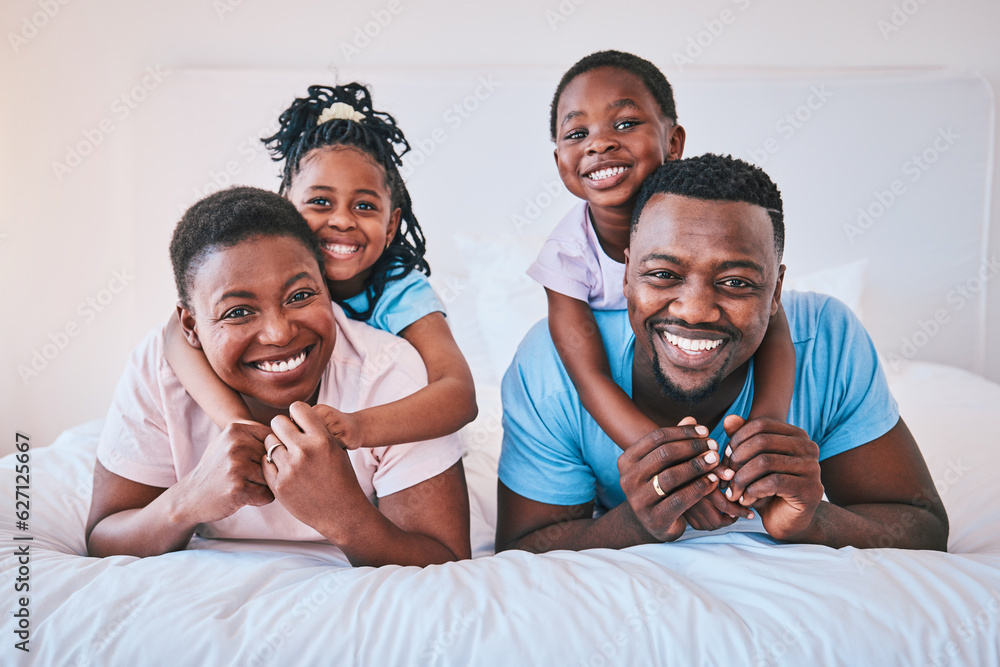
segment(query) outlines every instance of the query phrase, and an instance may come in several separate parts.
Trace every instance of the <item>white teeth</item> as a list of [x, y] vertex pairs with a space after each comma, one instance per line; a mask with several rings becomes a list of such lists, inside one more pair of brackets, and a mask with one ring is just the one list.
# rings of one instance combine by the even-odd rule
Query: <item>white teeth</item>
[[694, 339], [687, 339], [665, 332], [662, 335], [669, 343], [687, 352], [696, 352], [712, 350], [722, 344], [722, 340]]
[[626, 171], [626, 167], [621, 166], [617, 167], [614, 167], [602, 169], [588, 174], [587, 177], [592, 180], [600, 180], [616, 176]]
[[352, 254], [360, 250], [360, 246], [356, 245], [332, 244], [324, 244], [324, 246], [330, 253], [343, 255]]
[[306, 352], [304, 349], [300, 354], [292, 358], [278, 362], [265, 361], [257, 362], [253, 362], [253, 365], [262, 370], [269, 372], [281, 373], [295, 369], [303, 363], [306, 357]]

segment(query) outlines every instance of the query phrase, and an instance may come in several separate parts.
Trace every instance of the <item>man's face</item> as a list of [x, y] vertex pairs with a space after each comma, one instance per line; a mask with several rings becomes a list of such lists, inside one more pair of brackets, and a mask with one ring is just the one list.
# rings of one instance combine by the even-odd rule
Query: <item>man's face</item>
[[662, 391], [671, 399], [693, 405], [710, 397], [725, 379], [751, 357], [762, 340], [771, 315], [777, 311], [784, 266], [779, 267], [773, 239], [773, 226], [765, 208], [746, 203], [702, 200], [672, 195], [656, 195], [648, 202], [639, 220], [627, 254], [625, 288], [630, 322], [636, 336], [636, 363], [649, 363]]

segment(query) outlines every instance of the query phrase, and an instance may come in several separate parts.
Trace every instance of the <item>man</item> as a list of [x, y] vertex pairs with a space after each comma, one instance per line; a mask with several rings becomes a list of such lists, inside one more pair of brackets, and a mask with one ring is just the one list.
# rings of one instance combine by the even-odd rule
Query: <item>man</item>
[[[542, 321], [527, 335], [503, 381], [504, 437], [499, 469], [497, 551], [514, 548], [538, 552], [556, 549], [615, 548], [677, 539], [687, 527], [682, 515], [705, 497], [718, 511], [716, 527], [732, 524], [738, 516], [759, 515], [765, 530], [776, 540], [839, 546], [947, 549], [947, 517], [914, 439], [899, 415], [869, 337], [852, 313], [836, 300], [817, 294], [781, 294], [784, 227], [780, 194], [772, 181], [758, 168], [730, 157], [708, 155], [664, 164], [644, 184], [634, 211], [624, 287], [629, 310], [596, 313], [614, 378], [659, 428], [621, 453], [583, 408]], [[752, 357], [778, 304], [784, 306], [796, 351], [796, 386], [787, 422], [764, 419], [745, 422], [753, 397]]]

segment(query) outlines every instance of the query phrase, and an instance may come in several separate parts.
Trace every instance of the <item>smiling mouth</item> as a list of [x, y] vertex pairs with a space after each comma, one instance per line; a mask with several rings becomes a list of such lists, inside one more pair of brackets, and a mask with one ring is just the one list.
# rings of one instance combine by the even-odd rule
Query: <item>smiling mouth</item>
[[270, 373], [284, 373], [293, 370], [301, 365], [306, 359], [309, 348], [306, 348], [297, 355], [284, 360], [276, 361], [268, 361], [250, 362], [250, 365], [260, 370]]
[[693, 355], [714, 350], [723, 344], [723, 339], [718, 339], [713, 340], [707, 339], [693, 339], [685, 338], [663, 331], [662, 336], [669, 344], [687, 354]]
[[324, 243], [323, 246], [326, 251], [332, 254], [345, 256], [355, 254], [361, 250], [361, 246], [356, 244], [344, 244]]
[[609, 167], [596, 170], [585, 175], [586, 178], [592, 181], [599, 181], [616, 177], [624, 173], [631, 167], [623, 166], [616, 166], [614, 167]]

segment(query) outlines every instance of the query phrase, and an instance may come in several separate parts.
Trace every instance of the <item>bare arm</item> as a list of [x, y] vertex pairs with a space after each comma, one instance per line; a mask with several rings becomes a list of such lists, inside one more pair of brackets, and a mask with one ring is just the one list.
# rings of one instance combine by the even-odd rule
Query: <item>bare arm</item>
[[264, 454], [263, 440], [270, 430], [261, 424], [233, 424], [211, 443], [196, 468], [176, 484], [166, 489], [138, 483], [110, 472], [98, 462], [95, 468], [92, 503], [87, 523], [86, 535], [89, 555], [99, 557], [121, 554], [144, 557], [185, 549], [198, 524], [221, 520], [246, 505], [259, 506], [271, 502], [275, 498], [265, 484], [260, 462]]
[[[593, 502], [571, 506], [550, 505], [522, 497], [500, 482], [498, 486], [498, 516], [496, 550], [519, 549], [540, 552], [559, 549], [620, 548], [643, 543], [673, 541], [685, 531], [685, 523], [682, 514], [700, 500], [717, 489], [719, 454], [707, 438], [708, 428], [690, 425], [662, 428], [648, 434], [629, 447], [618, 459], [621, 484], [627, 500], [595, 520], [592, 516]], [[652, 483], [654, 475], [664, 494], [657, 494]]]
[[[768, 533], [785, 541], [822, 544], [836, 548], [847, 546], [862, 548], [883, 547], [946, 550], [948, 534], [947, 515], [917, 445], [902, 419], [887, 433], [873, 441], [831, 457], [818, 464], [816, 460], [818, 449], [800, 429], [778, 422], [760, 420], [742, 425], [741, 419], [730, 416], [727, 420], [727, 430], [733, 429], [735, 446], [732, 461], [737, 472], [730, 486], [735, 498], [742, 496], [741, 504], [757, 506]], [[829, 502], [820, 500], [825, 489]]]
[[223, 429], [231, 423], [238, 421], [253, 421], [253, 417], [241, 396], [218, 377], [202, 351], [193, 347], [188, 343], [176, 318], [171, 318], [166, 329], [165, 338], [164, 356], [185, 389], [195, 401], [210, 417], [216, 425]]
[[658, 541], [642, 527], [627, 503], [623, 503], [597, 519], [592, 519], [593, 503], [570, 506], [549, 505], [525, 498], [511, 490], [502, 482], [498, 482], [498, 518], [496, 540], [496, 552], [515, 549], [538, 553], [561, 549], [580, 550], [591, 548], [620, 548]]
[[372, 519], [338, 543], [354, 566], [394, 564], [422, 566], [470, 558], [471, 552], [468, 494], [462, 461], [458, 461], [452, 467], [438, 475], [406, 489], [379, 499], [379, 506], [372, 515]]
[[787, 419], [795, 384], [796, 364], [796, 355], [784, 309], [779, 303], [778, 311], [771, 317], [764, 337], [754, 357], [754, 396], [749, 418], [766, 417], [783, 421]]
[[642, 413], [627, 394], [612, 378], [609, 364], [595, 317], [588, 303], [547, 289], [550, 334], [561, 360], [576, 388], [583, 406], [610, 438], [624, 450], [640, 438], [657, 429], [658, 425]]
[[93, 498], [87, 524], [86, 537], [89, 556], [96, 557], [122, 554], [146, 557], [184, 549], [190, 540], [197, 525], [179, 520], [171, 495], [163, 496], [166, 489], [139, 484], [110, 472], [98, 461], [94, 473]]
[[387, 564], [420, 565], [446, 562], [470, 557], [469, 504], [463, 466], [460, 460], [440, 474], [408, 488], [381, 498], [377, 508], [368, 500], [360, 486], [347, 452], [329, 432], [315, 409], [303, 403], [295, 403], [289, 408], [292, 419], [282, 416], [271, 421], [274, 434], [268, 437], [267, 443], [283, 442], [285, 446], [276, 448], [272, 455], [273, 462], [264, 464], [264, 472], [268, 483], [283, 506], [302, 522], [313, 527], [332, 543], [340, 547], [354, 566], [378, 566]]
[[419, 319], [400, 333], [419, 353], [427, 369], [428, 384], [409, 396], [386, 404], [367, 408], [351, 414], [344, 413], [328, 406], [317, 406], [328, 428], [348, 449], [380, 447], [422, 441], [450, 435], [475, 419], [478, 413], [472, 374], [461, 351], [456, 344], [443, 314], [435, 311]]

